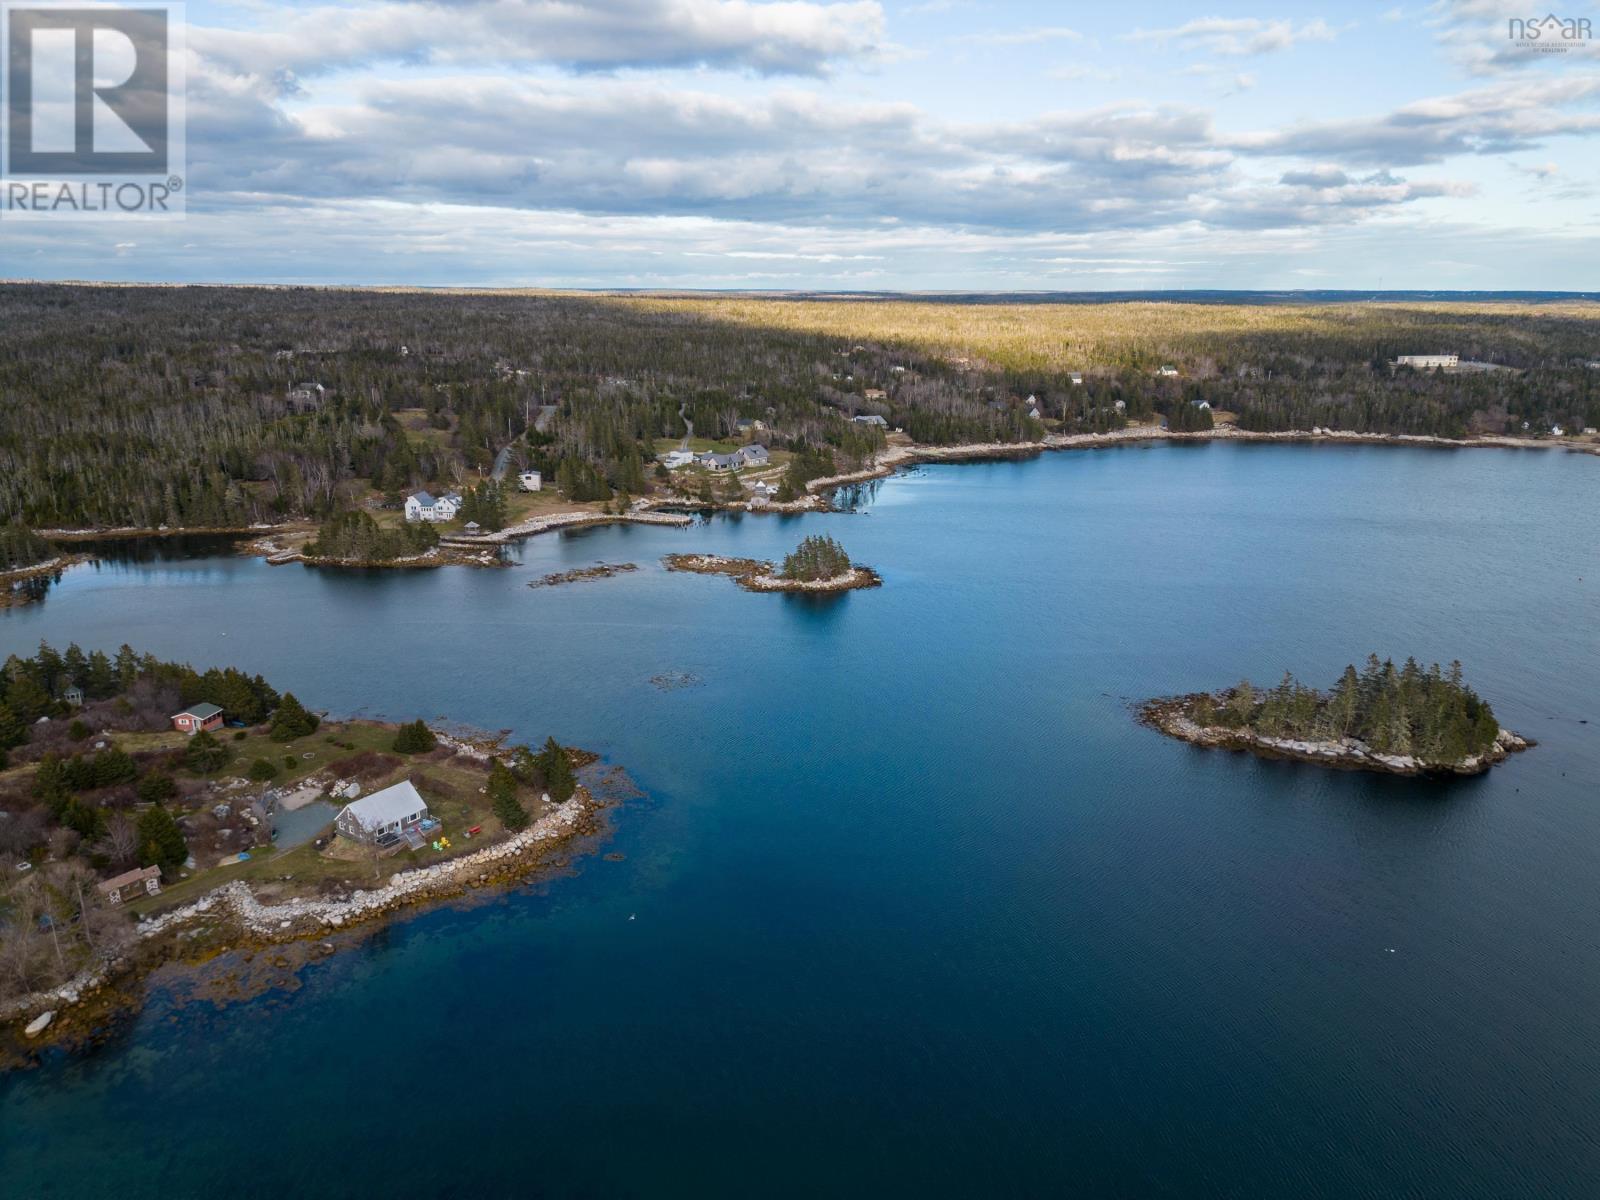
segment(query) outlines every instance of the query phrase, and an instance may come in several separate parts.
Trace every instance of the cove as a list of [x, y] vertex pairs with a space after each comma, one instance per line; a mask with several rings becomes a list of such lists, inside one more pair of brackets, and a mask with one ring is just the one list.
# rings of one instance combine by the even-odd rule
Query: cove
[[[716, 518], [688, 529], [608, 526], [524, 542], [507, 569], [337, 573], [214, 554], [74, 567], [37, 604], [0, 613], [0, 654], [31, 650], [41, 638], [247, 667], [335, 712], [450, 719], [591, 748], [628, 770], [647, 796], [616, 814], [614, 838], [567, 876], [472, 909], [424, 912], [302, 972], [300, 988], [217, 1009], [160, 987], [132, 1025], [99, 1051], [0, 1079], [0, 1170], [14, 1195], [696, 1195], [837, 1193], [1579, 1197], [1600, 1191], [1600, 1037], [1592, 1002], [1600, 976], [1599, 711], [1600, 564], [1590, 530], [1598, 464], [1575, 454], [1215, 444], [1047, 454], [1031, 461], [925, 466], [861, 490], [850, 513]], [[1349, 774], [1192, 749], [1136, 725], [1129, 703], [1239, 678], [1328, 677], [1372, 651], [1462, 664], [1504, 723], [1541, 743], [1483, 778], [1446, 781]], [[830, 598], [760, 595], [659, 567], [668, 552], [776, 559], [808, 533], [827, 532], [883, 576], [883, 587]], [[638, 562], [641, 570], [577, 586], [527, 588], [529, 580], [599, 562]], [[662, 691], [650, 679], [677, 673], [699, 682]]]

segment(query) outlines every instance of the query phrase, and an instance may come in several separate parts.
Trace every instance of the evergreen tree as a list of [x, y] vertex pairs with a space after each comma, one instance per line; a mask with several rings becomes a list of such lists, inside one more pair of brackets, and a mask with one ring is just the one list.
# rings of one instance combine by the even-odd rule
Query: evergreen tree
[[425, 753], [434, 749], [438, 745], [437, 738], [420, 718], [412, 723], [402, 725], [396, 734], [392, 747], [395, 752], [405, 754]]
[[202, 730], [196, 733], [189, 739], [185, 753], [185, 765], [197, 774], [208, 774], [216, 772], [225, 766], [231, 756], [229, 750], [210, 733]]
[[26, 740], [26, 728], [23, 721], [8, 703], [0, 703], [0, 750], [13, 748], [22, 745]]
[[164, 877], [171, 878], [182, 868], [188, 856], [187, 845], [180, 827], [164, 806], [156, 804], [140, 815], [137, 825], [140, 864], [146, 866], [159, 866]]
[[496, 758], [491, 764], [487, 787], [493, 812], [507, 830], [513, 832], [523, 829], [528, 823], [529, 818], [517, 797], [517, 782], [515, 776]]
[[272, 717], [270, 728], [270, 736], [273, 741], [287, 742], [313, 733], [320, 723], [320, 718], [306, 710], [292, 693], [285, 693]]
[[158, 770], [151, 770], [140, 778], [136, 786], [136, 794], [141, 801], [148, 803], [159, 803], [177, 796], [177, 787], [175, 781], [168, 775]]
[[547, 741], [540, 756], [540, 767], [544, 777], [546, 791], [557, 804], [566, 800], [576, 791], [576, 777], [567, 751], [550, 736]]

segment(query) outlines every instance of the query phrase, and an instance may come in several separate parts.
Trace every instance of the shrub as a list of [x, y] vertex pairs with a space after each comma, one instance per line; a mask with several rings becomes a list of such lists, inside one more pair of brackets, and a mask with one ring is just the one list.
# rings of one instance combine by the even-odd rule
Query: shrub
[[421, 719], [400, 727], [393, 742], [393, 749], [398, 753], [409, 754], [426, 753], [436, 748], [438, 744], [437, 738]]
[[248, 778], [253, 781], [260, 782], [267, 782], [279, 775], [279, 768], [269, 760], [264, 758], [257, 758], [251, 765], [248, 772]]
[[177, 795], [177, 787], [175, 781], [168, 775], [158, 770], [151, 770], [140, 778], [136, 786], [136, 793], [139, 800], [148, 803], [160, 803]]
[[200, 774], [209, 774], [219, 770], [229, 761], [230, 753], [226, 747], [208, 732], [202, 730], [190, 737], [185, 754], [185, 764], [191, 770]]

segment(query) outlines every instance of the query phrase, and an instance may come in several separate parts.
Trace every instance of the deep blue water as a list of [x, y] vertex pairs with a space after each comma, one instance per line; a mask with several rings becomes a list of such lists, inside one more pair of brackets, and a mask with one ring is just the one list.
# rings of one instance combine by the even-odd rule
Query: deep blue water
[[[33, 607], [0, 615], [0, 655], [46, 639], [244, 666], [332, 710], [452, 719], [591, 747], [629, 770], [649, 796], [618, 814], [617, 862], [586, 858], [575, 875], [476, 909], [421, 914], [304, 973], [301, 989], [219, 1009], [158, 994], [128, 1033], [100, 1052], [0, 1080], [0, 1191], [20, 1196], [993, 1194], [1155, 1196], [1589, 1197], [1600, 1193], [1600, 636], [1600, 557], [1593, 537], [1600, 464], [1571, 454], [1212, 445], [1049, 455], [1031, 462], [928, 467], [883, 483], [851, 514], [720, 519], [691, 529], [611, 528], [530, 541], [511, 570], [352, 575], [227, 558], [81, 567]], [[1294, 671], [1319, 684], [1368, 652], [1459, 660], [1506, 724], [1542, 744], [1481, 779], [1442, 783], [1343, 773], [1194, 750], [1136, 726], [1127, 700]], [[748, 594], [717, 578], [665, 574], [657, 560], [674, 549], [775, 557], [818, 529], [882, 572], [886, 586], [825, 602]], [[594, 583], [529, 590], [530, 577], [603, 559], [646, 569]], [[651, 675], [696, 673], [700, 687], [657, 691]]]

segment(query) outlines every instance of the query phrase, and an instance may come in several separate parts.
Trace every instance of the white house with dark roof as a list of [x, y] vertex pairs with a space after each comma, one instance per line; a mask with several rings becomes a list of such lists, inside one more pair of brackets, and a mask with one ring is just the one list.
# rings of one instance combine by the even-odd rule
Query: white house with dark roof
[[399, 835], [408, 826], [418, 824], [430, 815], [427, 805], [413, 784], [408, 779], [348, 804], [337, 816], [335, 826], [339, 834], [359, 843], [372, 844], [389, 834]]
[[407, 497], [404, 505], [405, 517], [407, 521], [443, 522], [455, 519], [463, 500], [458, 493], [451, 492], [437, 498], [426, 491], [420, 491]]

